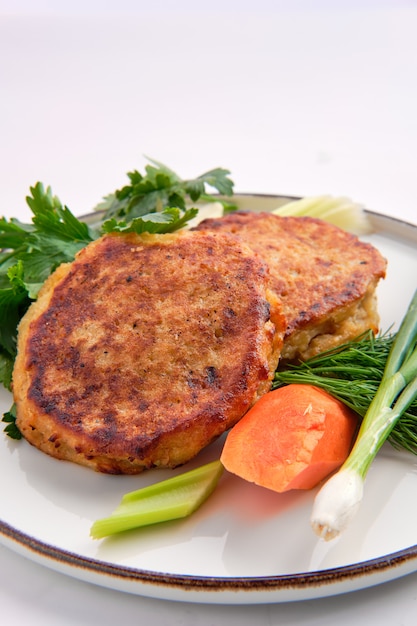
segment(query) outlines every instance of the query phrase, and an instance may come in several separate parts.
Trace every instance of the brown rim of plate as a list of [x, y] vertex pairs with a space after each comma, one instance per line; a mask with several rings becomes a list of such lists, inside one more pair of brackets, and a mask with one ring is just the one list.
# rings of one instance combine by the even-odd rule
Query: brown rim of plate
[[184, 575], [150, 571], [119, 565], [82, 556], [47, 544], [0, 521], [0, 533], [9, 540], [18, 544], [34, 555], [51, 560], [51, 568], [58, 564], [88, 571], [92, 574], [98, 574], [129, 582], [155, 585], [188, 591], [212, 592], [239, 591], [252, 592], [313, 588], [352, 580], [387, 570], [391, 570], [417, 558], [417, 545], [412, 546], [383, 556], [350, 565], [309, 572], [271, 576], [251, 577], [227, 577]]

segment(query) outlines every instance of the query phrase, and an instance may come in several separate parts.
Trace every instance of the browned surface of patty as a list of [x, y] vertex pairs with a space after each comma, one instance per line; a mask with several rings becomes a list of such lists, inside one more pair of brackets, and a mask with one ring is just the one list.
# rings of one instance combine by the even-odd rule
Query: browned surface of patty
[[172, 235], [106, 235], [82, 250], [73, 263], [60, 266], [48, 280], [20, 324], [13, 382], [18, 427], [29, 442], [52, 456], [76, 462], [106, 473], [136, 473], [153, 466], [172, 467], [185, 463], [238, 420], [259, 397], [268, 390], [278, 361], [285, 325], [278, 303], [268, 289], [268, 268], [264, 262], [236, 237], [221, 233], [186, 232]]
[[379, 279], [385, 276], [386, 261], [372, 245], [362, 242], [355, 236], [324, 221], [308, 217], [283, 217], [268, 213], [234, 212], [218, 219], [206, 219], [197, 226], [197, 230], [232, 233], [239, 236], [264, 258], [270, 269], [271, 287], [281, 302], [288, 326], [282, 352], [282, 361], [310, 358], [318, 353], [352, 339], [369, 329], [377, 331], [379, 322], [376, 304], [375, 289]]

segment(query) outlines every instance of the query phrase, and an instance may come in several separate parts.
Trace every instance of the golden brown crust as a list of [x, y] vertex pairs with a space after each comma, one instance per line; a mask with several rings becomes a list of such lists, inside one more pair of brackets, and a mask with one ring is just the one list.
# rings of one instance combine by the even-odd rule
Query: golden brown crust
[[186, 462], [238, 420], [262, 393], [268, 390], [278, 361], [285, 325], [276, 297], [268, 292], [268, 268], [253, 251], [239, 240], [229, 234], [189, 232], [175, 235], [108, 235], [87, 246], [71, 264], [62, 265], [47, 281], [19, 327], [18, 350], [13, 379], [18, 427], [29, 442], [55, 457], [74, 461], [107, 473], [136, 473], [151, 466], [173, 467]]
[[337, 227], [318, 219], [307, 217], [283, 217], [268, 213], [243, 212], [237, 211], [218, 219], [205, 219], [196, 229], [232, 233], [239, 236], [264, 258], [270, 269], [271, 287], [281, 302], [288, 324], [282, 355], [283, 359], [308, 358], [329, 347], [355, 337], [369, 328], [377, 331], [379, 320], [375, 304], [374, 292], [378, 280], [385, 276], [386, 261], [372, 245], [362, 242], [355, 236]]

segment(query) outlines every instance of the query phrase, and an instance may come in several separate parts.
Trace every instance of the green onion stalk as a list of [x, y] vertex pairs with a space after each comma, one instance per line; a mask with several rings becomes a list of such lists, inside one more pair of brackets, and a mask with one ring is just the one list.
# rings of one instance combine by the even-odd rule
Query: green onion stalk
[[315, 499], [310, 523], [317, 535], [326, 540], [330, 540], [338, 536], [347, 526], [358, 510], [363, 496], [365, 479], [370, 466], [377, 453], [390, 434], [395, 425], [417, 396], [417, 289], [396, 335], [389, 353], [379, 387], [363, 419], [357, 438], [350, 454], [337, 473], [332, 476], [319, 491]]

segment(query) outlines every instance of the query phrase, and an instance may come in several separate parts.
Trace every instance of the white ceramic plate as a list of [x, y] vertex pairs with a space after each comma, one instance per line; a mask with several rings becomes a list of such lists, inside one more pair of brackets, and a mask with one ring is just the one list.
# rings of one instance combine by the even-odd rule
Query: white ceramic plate
[[[367, 476], [364, 502], [358, 515], [344, 535], [332, 542], [326, 543], [317, 539], [308, 523], [315, 491], [277, 494], [252, 485], [226, 473], [210, 499], [189, 519], [157, 525], [101, 541], [89, 539], [89, 529], [95, 519], [105, 516], [115, 508], [124, 493], [170, 476], [172, 472], [155, 470], [138, 477], [104, 476], [78, 466], [49, 458], [23, 441], [15, 442], [0, 433], [0, 474], [2, 478], [0, 505], [0, 541], [10, 548], [44, 565], [82, 580], [131, 593], [172, 600], [213, 603], [272, 603], [316, 598], [355, 590], [382, 583], [417, 570], [417, 508], [414, 501], [417, 488], [417, 459], [412, 455], [395, 451], [388, 445], [383, 448]], [[376, 233], [365, 238], [379, 248], [389, 261], [388, 277], [378, 288], [383, 330], [400, 322], [417, 286], [417, 227], [370, 212]], [[257, 210], [274, 208], [283, 201], [279, 198], [245, 196], [239, 200]], [[218, 442], [203, 452], [189, 467], [217, 458], [222, 445]], [[0, 395], [0, 412], [10, 408], [11, 396], [2, 389]]]

